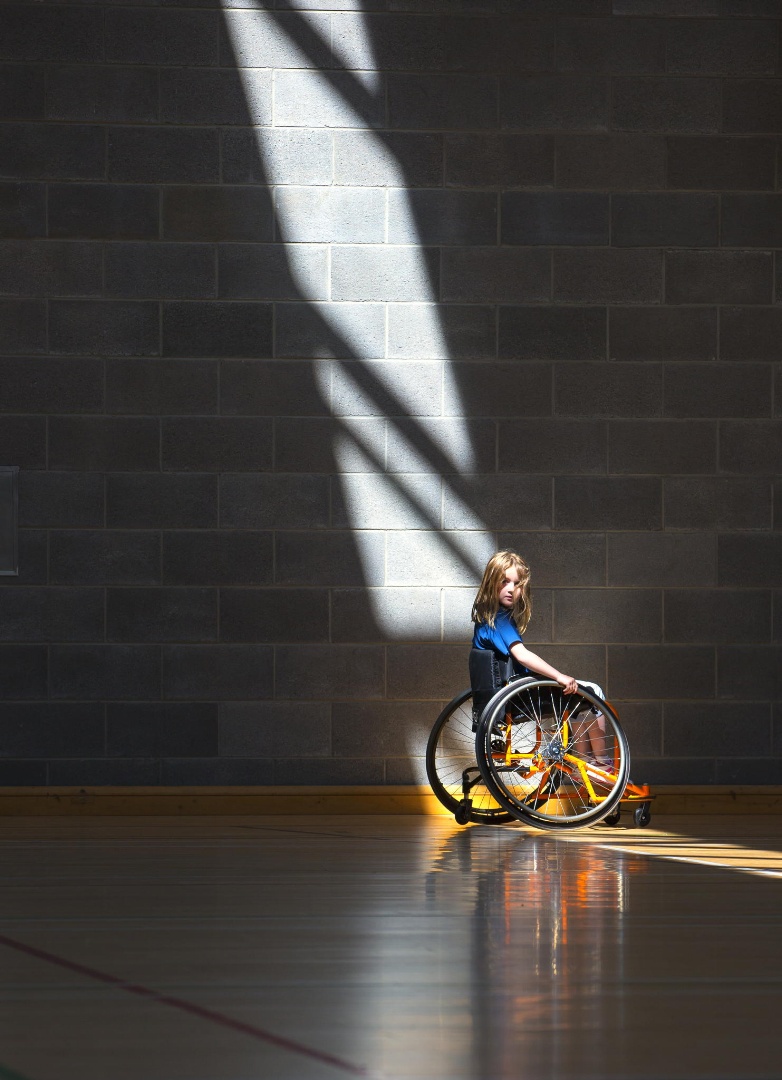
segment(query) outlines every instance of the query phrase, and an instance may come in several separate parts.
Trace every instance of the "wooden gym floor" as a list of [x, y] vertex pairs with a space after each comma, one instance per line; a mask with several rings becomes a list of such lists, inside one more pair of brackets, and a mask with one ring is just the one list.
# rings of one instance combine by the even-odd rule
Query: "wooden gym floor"
[[0, 820], [0, 1080], [302, 1080], [350, 1077], [497, 1080], [501, 1078], [777, 1078], [782, 1076], [782, 817], [658, 817], [647, 830], [602, 827], [562, 836], [514, 826], [457, 828], [447, 817], [121, 818], [17, 818]]

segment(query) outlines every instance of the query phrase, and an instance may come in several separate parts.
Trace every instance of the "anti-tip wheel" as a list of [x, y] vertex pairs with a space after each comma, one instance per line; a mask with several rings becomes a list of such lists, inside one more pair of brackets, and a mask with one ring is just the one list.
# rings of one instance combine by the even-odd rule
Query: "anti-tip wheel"
[[651, 811], [648, 803], [645, 803], [635, 809], [633, 816], [635, 825], [639, 828], [649, 826], [651, 819]]
[[619, 824], [621, 815], [619, 807], [618, 807], [602, 819], [604, 824], [610, 826], [615, 826]]

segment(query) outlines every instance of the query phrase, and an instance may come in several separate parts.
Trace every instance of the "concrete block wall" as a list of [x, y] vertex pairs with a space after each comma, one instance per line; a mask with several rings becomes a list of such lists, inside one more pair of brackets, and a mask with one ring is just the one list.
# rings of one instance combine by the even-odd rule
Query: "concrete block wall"
[[495, 546], [516, 546], [534, 567], [535, 615], [528, 640], [567, 672], [604, 682], [629, 729], [638, 778], [660, 783], [782, 783], [782, 270], [780, 7], [778, 0], [247, 0], [127, 3], [5, 4], [0, 7], [0, 464], [21, 466], [21, 575], [0, 578], [0, 784], [377, 784], [421, 781], [424, 740], [442, 702], [465, 683], [470, 600], [485, 557]]

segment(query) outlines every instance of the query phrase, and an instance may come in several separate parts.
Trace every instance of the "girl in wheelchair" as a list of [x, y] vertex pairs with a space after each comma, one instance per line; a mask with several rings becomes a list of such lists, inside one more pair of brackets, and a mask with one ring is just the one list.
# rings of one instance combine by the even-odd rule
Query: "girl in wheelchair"
[[[580, 684], [602, 700], [605, 696], [598, 684], [580, 681], [561, 672], [524, 645], [522, 636], [532, 616], [531, 573], [529, 566], [516, 552], [499, 550], [487, 563], [472, 609], [472, 619], [475, 627], [469, 661], [470, 680], [473, 693], [473, 723], [475, 727], [484, 708], [495, 692], [513, 678], [542, 677], [556, 681], [563, 689], [565, 694], [575, 694]], [[597, 764], [603, 764], [600, 751], [603, 741], [604, 725], [602, 713], [594, 709], [582, 717], [574, 732], [576, 746], [581, 753], [588, 756]]]
[[499, 551], [488, 561], [473, 607], [474, 635], [470, 658], [471, 689], [459, 692], [440, 712], [431, 731], [426, 748], [426, 772], [434, 793], [460, 824], [477, 823], [498, 825], [514, 820], [551, 830], [579, 828], [601, 822], [617, 825], [623, 804], [633, 804], [635, 825], [650, 824], [650, 787], [630, 782], [630, 748], [616, 712], [599, 686], [563, 673], [523, 645], [523, 635], [532, 614], [529, 567], [516, 552]]

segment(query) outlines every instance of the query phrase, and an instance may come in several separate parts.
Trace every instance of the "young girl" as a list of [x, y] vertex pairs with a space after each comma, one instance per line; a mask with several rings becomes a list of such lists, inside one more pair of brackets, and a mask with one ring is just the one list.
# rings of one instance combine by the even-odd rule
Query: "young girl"
[[[522, 636], [530, 621], [532, 610], [529, 567], [519, 555], [511, 551], [498, 551], [488, 561], [472, 610], [472, 619], [475, 625], [470, 661], [470, 676], [473, 689], [474, 717], [476, 723], [483, 709], [494, 692], [513, 675], [540, 676], [557, 682], [567, 695], [577, 692], [579, 684], [574, 677], [564, 674], [524, 646]], [[592, 738], [585, 728], [578, 741], [586, 740], [583, 750], [599, 759], [599, 743], [603, 728], [602, 713], [595, 712], [598, 727], [591, 726]], [[600, 698], [604, 698], [603, 692], [597, 684], [581, 682]]]

